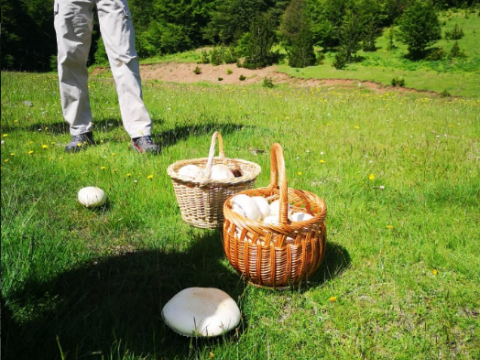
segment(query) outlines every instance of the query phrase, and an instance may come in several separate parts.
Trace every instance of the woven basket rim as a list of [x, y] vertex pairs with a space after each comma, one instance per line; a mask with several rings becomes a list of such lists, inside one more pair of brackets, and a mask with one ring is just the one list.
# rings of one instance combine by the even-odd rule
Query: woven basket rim
[[[180, 160], [170, 165], [167, 169], [167, 173], [173, 180], [190, 186], [209, 187], [222, 187], [235, 186], [254, 181], [261, 171], [260, 165], [250, 161], [240, 159], [226, 158], [223, 143], [223, 138], [219, 131], [216, 131], [212, 134], [208, 158], [201, 158]], [[211, 180], [211, 170], [214, 163], [227, 163], [229, 162], [237, 162], [235, 163], [248, 166], [248, 170], [245, 174], [245, 169], [242, 169], [242, 176], [230, 179], [218, 180]], [[195, 179], [177, 174], [177, 170], [180, 166], [184, 166], [192, 164], [202, 164], [205, 163], [205, 176], [201, 179]], [[218, 147], [219, 155], [215, 157], [215, 152], [217, 143], [218, 141]]]
[[306, 220], [293, 222], [289, 220], [286, 224], [266, 224], [262, 221], [255, 220], [244, 217], [232, 210], [231, 199], [237, 195], [244, 194], [250, 196], [251, 193], [266, 192], [271, 191], [269, 187], [262, 187], [249, 190], [245, 190], [233, 195], [226, 199], [223, 207], [224, 217], [237, 225], [241, 225], [242, 228], [254, 229], [255, 231], [260, 232], [265, 231], [286, 234], [291, 234], [305, 229], [310, 226], [323, 223], [326, 219], [327, 207], [325, 201], [316, 194], [305, 190], [301, 190], [292, 188], [288, 188], [288, 193], [293, 192], [299, 194], [306, 194], [315, 198], [316, 202], [322, 209], [319, 214], [311, 214], [313, 218]]
[[199, 165], [200, 164], [204, 165], [208, 162], [209, 158], [198, 158], [194, 159], [180, 160], [168, 166], [167, 173], [172, 179], [185, 184], [201, 186], [224, 185], [234, 185], [249, 182], [256, 178], [261, 172], [261, 167], [259, 164], [246, 160], [234, 158], [227, 158], [213, 157], [213, 163], [234, 162], [248, 166], [251, 168], [245, 174], [245, 170], [242, 171], [242, 176], [231, 179], [219, 180], [209, 180], [205, 181], [202, 179], [194, 179], [184, 176], [178, 174], [178, 168], [191, 164]]

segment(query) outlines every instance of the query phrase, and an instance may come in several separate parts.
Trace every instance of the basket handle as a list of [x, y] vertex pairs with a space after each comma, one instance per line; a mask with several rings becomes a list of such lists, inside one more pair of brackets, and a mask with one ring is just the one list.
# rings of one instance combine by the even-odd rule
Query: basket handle
[[218, 131], [215, 131], [213, 135], [212, 134], [211, 142], [207, 164], [205, 170], [203, 181], [204, 182], [210, 180], [211, 176], [211, 169], [212, 169], [215, 152], [216, 145], [216, 141], [218, 138], [219, 152], [219, 158], [224, 160], [225, 156], [225, 155], [223, 143], [223, 139], [221, 135]]
[[[270, 183], [268, 187], [267, 186], [268, 191], [280, 188], [280, 196], [279, 221], [282, 225], [288, 223], [288, 186], [286, 178], [286, 171], [282, 147], [277, 143], [273, 143], [271, 150], [271, 170]], [[279, 188], [277, 181], [277, 177], [280, 184]]]

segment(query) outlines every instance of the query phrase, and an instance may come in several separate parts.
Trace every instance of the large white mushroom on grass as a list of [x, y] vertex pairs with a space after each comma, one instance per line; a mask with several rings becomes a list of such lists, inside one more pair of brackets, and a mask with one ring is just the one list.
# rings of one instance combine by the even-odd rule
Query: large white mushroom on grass
[[241, 316], [240, 311], [235, 301], [226, 293], [220, 289], [210, 288], [193, 287], [182, 290], [178, 293], [166, 303], [162, 311], [162, 317], [167, 325], [178, 334], [186, 336], [208, 337], [217, 336], [223, 334], [234, 328], [239, 324]]
[[83, 188], [78, 192], [78, 202], [86, 207], [95, 207], [104, 205], [106, 201], [106, 196], [105, 192], [101, 189], [97, 187], [90, 186]]

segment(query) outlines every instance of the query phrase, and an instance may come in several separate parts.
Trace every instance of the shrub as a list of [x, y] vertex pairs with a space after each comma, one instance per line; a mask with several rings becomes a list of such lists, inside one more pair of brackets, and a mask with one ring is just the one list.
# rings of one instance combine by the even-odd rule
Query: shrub
[[210, 62], [211, 64], [215, 66], [221, 65], [223, 61], [222, 58], [222, 52], [220, 49], [216, 48], [215, 48], [211, 51]]
[[243, 81], [247, 78], [243, 75], [240, 75], [239, 78], [240, 81]]
[[335, 53], [335, 57], [334, 60], [332, 64], [335, 68], [340, 70], [345, 68], [346, 66], [347, 61], [347, 57], [345, 53], [342, 51]]
[[316, 58], [317, 62], [318, 65], [322, 65], [324, 60], [325, 60], [325, 53], [324, 53], [320, 51], [319, 50], [316, 54]]
[[227, 75], [229, 75], [233, 73], [233, 72], [229, 67], [227, 70]]
[[453, 27], [452, 31], [445, 31], [444, 38], [446, 40], [457, 40], [463, 38], [464, 34], [463, 30], [457, 25], [459, 24], [455, 24], [454, 29]]
[[405, 80], [401, 77], [394, 77], [391, 82], [392, 86], [397, 87], [395, 86], [404, 87], [405, 85]]
[[223, 78], [222, 77], [218, 77], [218, 81], [223, 81]]
[[192, 71], [197, 75], [201, 74], [201, 70], [200, 67], [196, 66], [194, 70]]
[[268, 77], [265, 77], [263, 81], [262, 86], [268, 88], [273, 88], [274, 86], [272, 79]]
[[236, 62], [237, 61], [237, 57], [235, 52], [233, 48], [226, 48], [222, 53], [223, 62], [226, 64], [232, 64]]
[[457, 42], [456, 40], [450, 51], [448, 57], [451, 58], [455, 58], [466, 57], [465, 53], [461, 50], [458, 44], [458, 40]]
[[451, 95], [448, 90], [445, 89], [440, 93], [441, 97], [445, 98], [443, 97], [451, 97]]
[[445, 58], [446, 53], [445, 52], [442, 48], [439, 48], [435, 49], [428, 54], [425, 59], [431, 61], [436, 61], [441, 60], [444, 58]]
[[389, 30], [388, 33], [388, 37], [389, 41], [387, 46], [387, 50], [392, 50], [396, 48], [396, 45], [394, 44], [395, 32], [393, 25]]
[[205, 64], [211, 63], [210, 62], [210, 58], [209, 53], [205, 50], [204, 50], [201, 52], [200, 63]]

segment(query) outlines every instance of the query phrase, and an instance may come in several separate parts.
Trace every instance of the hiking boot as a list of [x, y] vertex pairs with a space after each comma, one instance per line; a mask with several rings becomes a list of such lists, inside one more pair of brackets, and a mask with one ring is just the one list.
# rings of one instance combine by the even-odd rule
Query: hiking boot
[[137, 152], [142, 153], [147, 153], [158, 154], [160, 151], [160, 147], [152, 141], [151, 137], [149, 136], [144, 136], [133, 139], [132, 138], [131, 144], [132, 148], [136, 150]]
[[94, 143], [93, 134], [92, 132], [89, 132], [78, 135], [73, 135], [71, 141], [67, 144], [65, 148], [65, 152], [74, 153], [72, 152], [77, 152], [81, 150], [86, 148], [89, 145], [93, 145]]

